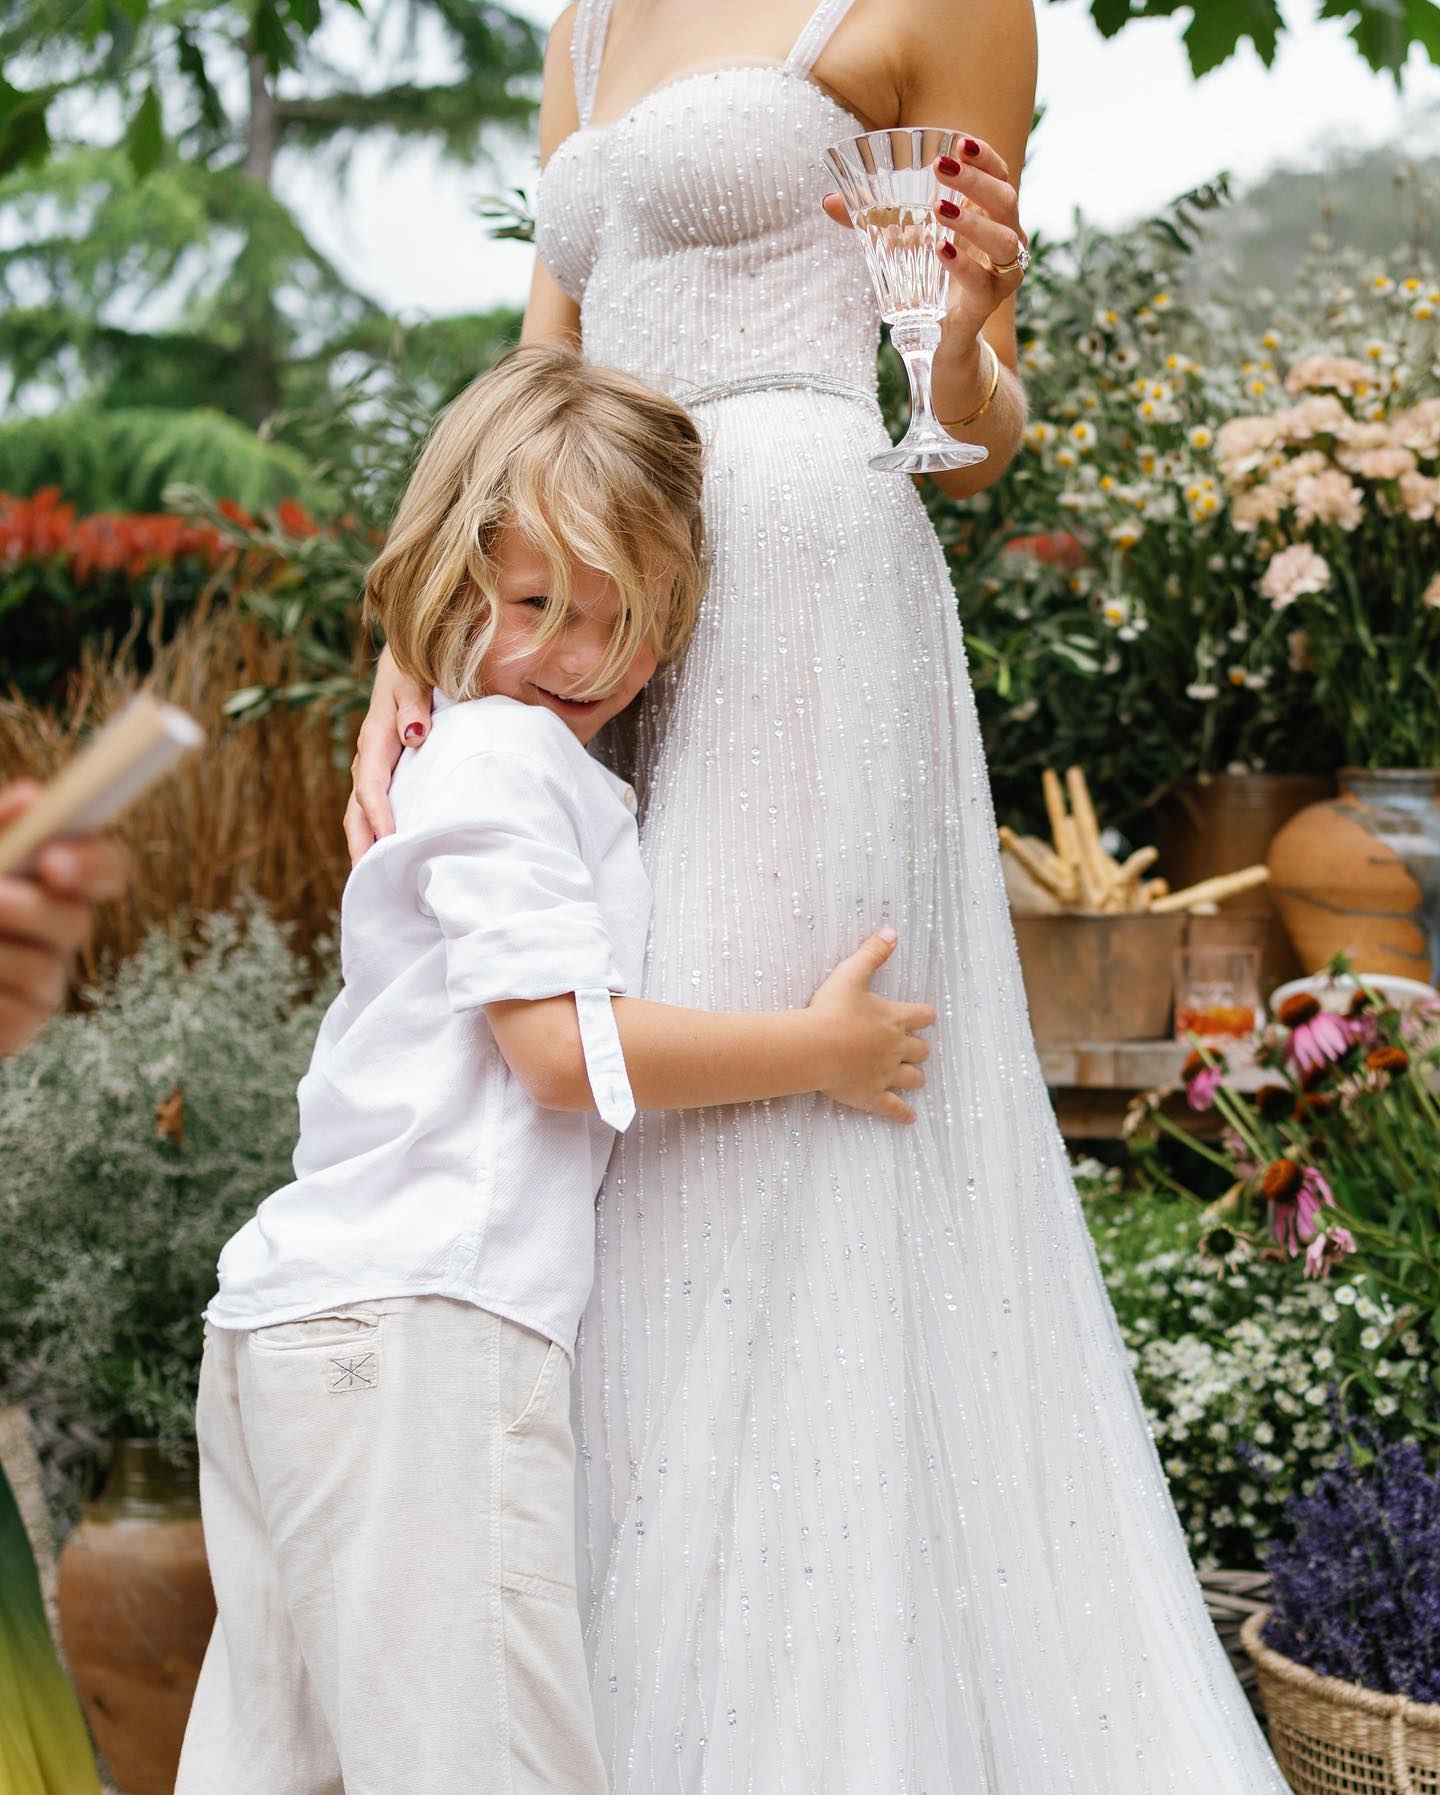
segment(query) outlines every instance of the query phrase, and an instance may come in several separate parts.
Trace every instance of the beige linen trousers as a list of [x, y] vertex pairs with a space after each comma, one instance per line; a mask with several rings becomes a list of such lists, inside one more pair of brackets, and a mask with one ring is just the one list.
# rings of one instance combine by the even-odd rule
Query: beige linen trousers
[[569, 1424], [569, 1363], [563, 1350], [527, 1328], [453, 1299], [425, 1295], [368, 1303], [251, 1331], [207, 1328], [198, 1407], [203, 1521], [219, 1612], [187, 1730], [175, 1795], [605, 1795], [574, 1590], [574, 1443]]

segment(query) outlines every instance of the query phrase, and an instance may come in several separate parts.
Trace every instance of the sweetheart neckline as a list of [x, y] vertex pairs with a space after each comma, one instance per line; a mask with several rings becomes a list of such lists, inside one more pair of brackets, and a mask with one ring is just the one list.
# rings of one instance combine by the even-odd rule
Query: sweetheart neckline
[[626, 123], [659, 96], [690, 83], [736, 72], [777, 74], [800, 83], [864, 133], [869, 129], [853, 111], [810, 77], [782, 62], [760, 63], [737, 63], [714, 68], [697, 69], [665, 81], [654, 87], [615, 118], [600, 124], [581, 125], [557, 146], [556, 153], [575, 137], [603, 135]]

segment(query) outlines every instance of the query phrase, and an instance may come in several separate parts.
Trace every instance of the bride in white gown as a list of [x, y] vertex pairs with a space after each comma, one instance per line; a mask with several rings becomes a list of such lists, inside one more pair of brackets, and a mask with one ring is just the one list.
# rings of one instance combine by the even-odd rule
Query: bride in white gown
[[[1273, 1795], [1285, 1788], [1208, 1622], [1102, 1283], [1031, 1042], [959, 626], [943, 556], [912, 483], [865, 466], [887, 437], [873, 400], [878, 322], [860, 250], [823, 217], [821, 149], [869, 124], [1029, 119], [1029, 94], [993, 99], [1028, 50], [996, 56], [995, 20], [1030, 20], [1026, 0], [825, 0], [807, 20], [805, 0], [615, 0], [628, 22], [606, 54], [611, 0], [578, 0], [551, 42], [542, 128], [552, 147], [539, 196], [537, 281], [526, 334], [581, 329], [587, 354], [690, 399], [708, 438], [712, 575], [695, 644], [643, 713], [635, 770], [655, 906], [646, 995], [717, 1009], [803, 1004], [827, 968], [882, 918], [901, 930], [887, 985], [937, 1004], [930, 1083], [907, 1130], [814, 1099], [640, 1118], [616, 1150], [600, 1205], [597, 1279], [578, 1355], [579, 1577], [599, 1736], [616, 1795]], [[380, 789], [416, 700], [385, 668], [362, 755]], [[929, 61], [963, 75], [949, 98], [900, 76], [919, 22], [945, 17], [952, 42]], [[1009, 374], [985, 420], [996, 464], [948, 483], [961, 493], [1002, 468], [1018, 437], [1019, 390]], [[976, 403], [974, 373], [951, 373], [956, 402], [942, 417]], [[1014, 357], [1008, 305], [986, 330]], [[918, 96], [880, 115], [887, 86]], [[596, 88], [633, 104], [596, 114]]]

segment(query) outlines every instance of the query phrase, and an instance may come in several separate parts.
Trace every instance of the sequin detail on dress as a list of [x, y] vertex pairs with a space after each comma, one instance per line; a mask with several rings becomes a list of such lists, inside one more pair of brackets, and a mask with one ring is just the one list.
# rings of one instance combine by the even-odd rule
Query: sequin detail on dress
[[[576, 1384], [582, 1482], [578, 1572], [601, 1746], [616, 1795], [1284, 1795], [1284, 1787], [1206, 1617], [1079, 1207], [1031, 1040], [963, 647], [945, 562], [912, 482], [865, 467], [888, 440], [877, 412], [839, 393], [762, 385], [698, 408], [709, 451], [707, 522], [715, 565], [695, 644], [655, 686], [635, 748], [645, 855], [656, 893], [646, 993], [717, 1009], [802, 1005], [831, 964], [886, 918], [902, 936], [881, 988], [934, 1001], [941, 1014], [917, 1125], [905, 1131], [813, 1099], [640, 1118], [616, 1150], [600, 1205], [596, 1288], [582, 1331]], [[557, 280], [580, 301], [587, 354], [673, 391], [802, 370], [874, 393], [878, 320], [862, 260], [820, 213], [822, 148], [861, 127], [809, 77], [824, 30], [805, 33], [791, 62], [685, 75], [556, 150], [539, 191], [538, 247]], [[580, 116], [589, 122], [609, 0], [582, 0], [574, 24]]]

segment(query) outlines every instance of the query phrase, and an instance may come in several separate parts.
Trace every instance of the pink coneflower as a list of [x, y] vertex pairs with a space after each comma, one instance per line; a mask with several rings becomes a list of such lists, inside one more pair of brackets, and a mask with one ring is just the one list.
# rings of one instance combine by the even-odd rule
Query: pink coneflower
[[1358, 989], [1350, 999], [1346, 1014], [1343, 1020], [1353, 1042], [1367, 1046], [1372, 1045], [1380, 1039], [1379, 1022], [1373, 1011], [1370, 993]]
[[1303, 1167], [1291, 1158], [1279, 1158], [1266, 1167], [1262, 1183], [1263, 1193], [1272, 1206], [1272, 1230], [1276, 1240], [1292, 1258], [1297, 1255], [1300, 1245], [1314, 1238], [1319, 1212], [1331, 1199], [1330, 1189], [1323, 1175], [1315, 1167]]
[[1182, 1071], [1182, 1079], [1185, 1085], [1188, 1105], [1193, 1111], [1204, 1111], [1213, 1107], [1216, 1092], [1227, 1068], [1223, 1056], [1217, 1056], [1209, 1061], [1199, 1052], [1191, 1052]]
[[1333, 1266], [1356, 1251], [1356, 1244], [1353, 1236], [1347, 1228], [1337, 1226], [1316, 1235], [1307, 1249], [1304, 1266], [1304, 1276], [1317, 1280], [1326, 1277]]
[[1278, 1019], [1290, 1032], [1285, 1048], [1285, 1057], [1305, 1070], [1341, 1059], [1351, 1045], [1351, 1034], [1343, 1019], [1323, 1009], [1312, 993], [1297, 993], [1286, 999], [1279, 1007]]

